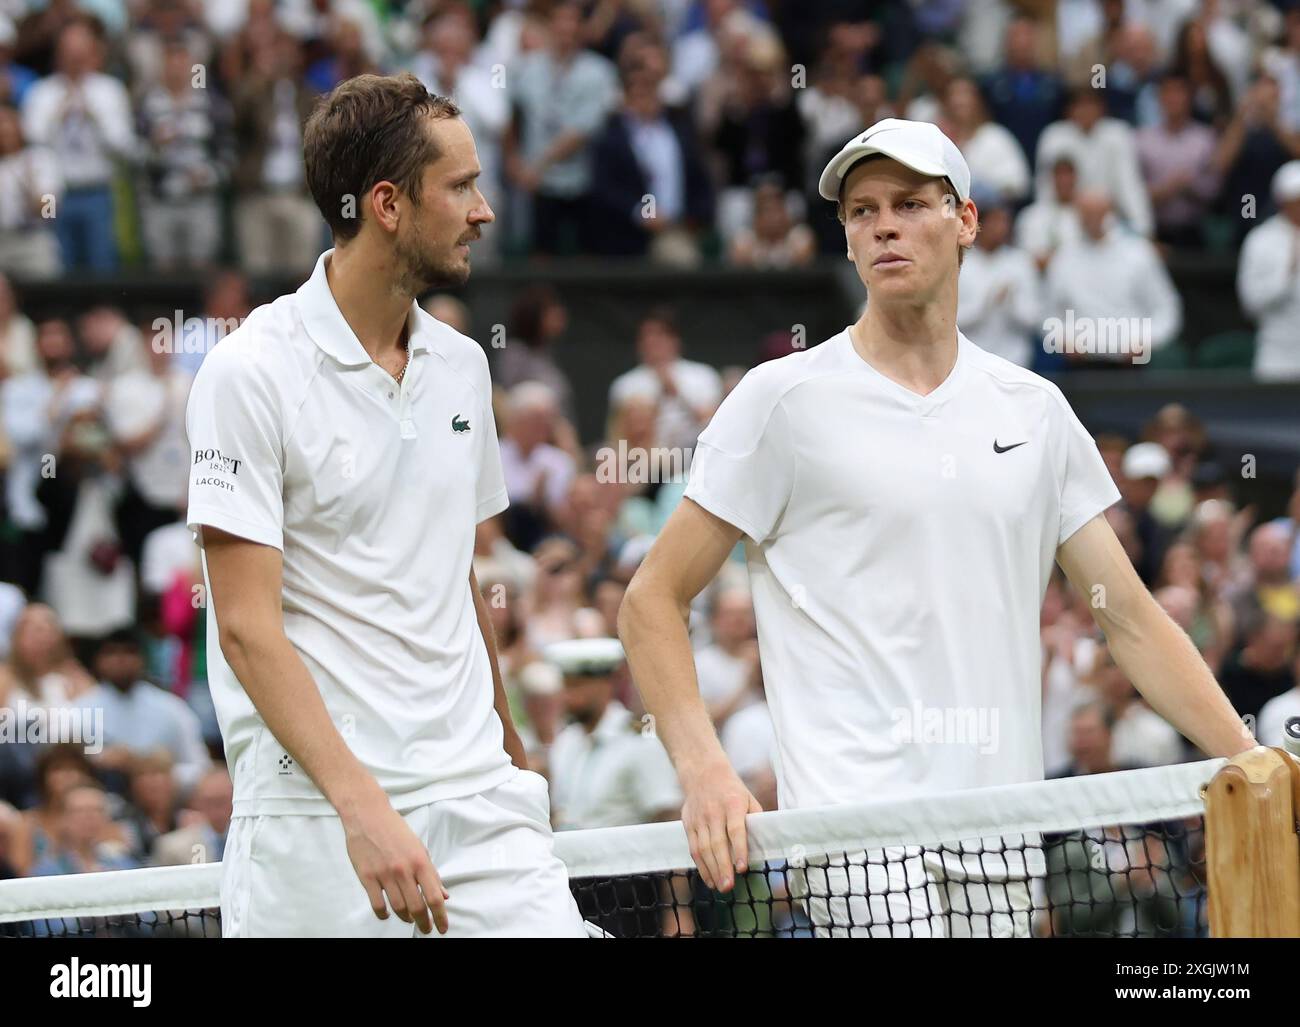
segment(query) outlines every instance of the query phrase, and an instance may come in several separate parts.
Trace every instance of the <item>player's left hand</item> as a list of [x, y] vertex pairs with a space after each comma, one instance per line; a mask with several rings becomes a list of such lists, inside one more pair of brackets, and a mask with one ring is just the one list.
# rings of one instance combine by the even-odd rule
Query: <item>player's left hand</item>
[[682, 782], [685, 799], [682, 809], [682, 821], [687, 833], [692, 857], [705, 884], [713, 890], [728, 892], [734, 885], [734, 875], [745, 871], [748, 865], [748, 844], [745, 817], [750, 813], [762, 812], [762, 808], [725, 758], [704, 768]]

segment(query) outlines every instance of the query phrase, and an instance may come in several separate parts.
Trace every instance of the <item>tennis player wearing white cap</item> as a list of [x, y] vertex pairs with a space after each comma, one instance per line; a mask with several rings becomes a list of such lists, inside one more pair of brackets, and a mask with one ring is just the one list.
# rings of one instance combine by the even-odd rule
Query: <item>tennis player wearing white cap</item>
[[351, 78], [320, 103], [303, 132], [306, 178], [336, 241], [300, 290], [259, 308], [206, 357], [193, 386], [186, 419], [193, 455], [188, 523], [202, 542], [208, 591], [209, 676], [235, 786], [234, 815], [223, 857], [222, 922], [225, 936], [302, 935], [408, 937], [423, 934], [581, 936], [586, 933], [552, 843], [546, 782], [528, 770], [502, 687], [488, 614], [471, 567], [475, 525], [507, 507], [485, 356], [479, 345], [421, 311], [414, 298], [435, 284], [462, 284], [470, 274], [469, 244], [494, 215], [475, 183], [481, 171], [474, 142], [455, 105], [406, 76]]
[[[978, 233], [968, 168], [958, 148], [933, 125], [888, 118], [850, 140], [820, 176], [820, 193], [840, 210], [849, 254], [870, 299], [860, 320], [818, 346], [753, 368], [727, 398], [699, 439], [685, 495], [627, 590], [619, 627], [636, 681], [683, 784], [685, 824], [698, 868], [706, 882], [726, 891], [747, 862], [745, 815], [759, 808], [723, 755], [697, 688], [686, 621], [689, 604], [743, 536], [750, 573], [764, 678], [775, 731], [780, 806], [805, 807], [1041, 780], [1039, 611], [1054, 560], [1092, 602], [1116, 660], [1150, 704], [1209, 755], [1231, 755], [1253, 743], [1197, 651], [1144, 588], [1102, 513], [1120, 497], [1095, 446], [1055, 385], [972, 344], [956, 327], [959, 263]], [[812, 919], [826, 934], [1024, 934], [1029, 928], [1026, 861], [1010, 859], [992, 871], [916, 858], [873, 868], [870, 881], [821, 875], [832, 891], [897, 891], [871, 901], [812, 897]], [[926, 741], [936, 721], [984, 727]]]

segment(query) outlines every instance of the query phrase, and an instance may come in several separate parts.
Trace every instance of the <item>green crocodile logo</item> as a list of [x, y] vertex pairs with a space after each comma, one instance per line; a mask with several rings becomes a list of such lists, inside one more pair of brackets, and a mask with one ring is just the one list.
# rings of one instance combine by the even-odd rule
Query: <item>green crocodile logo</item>
[[451, 422], [452, 432], [459, 433], [464, 433], [470, 431], [470, 426], [467, 420], [461, 419], [459, 415], [454, 415]]

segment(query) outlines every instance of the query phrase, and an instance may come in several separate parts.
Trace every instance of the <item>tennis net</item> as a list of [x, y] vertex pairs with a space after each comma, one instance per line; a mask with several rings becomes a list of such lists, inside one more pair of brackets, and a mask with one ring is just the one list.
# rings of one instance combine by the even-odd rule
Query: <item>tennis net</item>
[[[680, 822], [558, 833], [556, 848], [569, 869], [571, 888], [585, 919], [612, 937], [987, 936], [1194, 937], [1208, 934], [1203, 788], [1225, 761], [1215, 761], [816, 809], [768, 812], [748, 819], [751, 868], [726, 895], [707, 888], [693, 868], [686, 836]], [[0, 882], [0, 937], [119, 936], [219, 937], [220, 865], [210, 864]]]

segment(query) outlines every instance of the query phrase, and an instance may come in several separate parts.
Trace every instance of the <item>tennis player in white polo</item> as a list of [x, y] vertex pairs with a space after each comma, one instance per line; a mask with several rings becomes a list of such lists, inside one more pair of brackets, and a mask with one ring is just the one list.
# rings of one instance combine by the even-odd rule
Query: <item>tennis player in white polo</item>
[[225, 936], [308, 935], [409, 937], [415, 934], [582, 936], [585, 930], [552, 845], [546, 781], [529, 771], [504, 698], [488, 616], [470, 565], [476, 524], [507, 507], [484, 352], [477, 344], [421, 311], [414, 298], [433, 285], [463, 284], [470, 272], [469, 244], [494, 216], [476, 184], [480, 167], [471, 133], [450, 101], [429, 94], [415, 77], [352, 78], [323, 99], [304, 129], [306, 179], [335, 239], [303, 287], [260, 308], [207, 355], [193, 385], [186, 420], [193, 457], [188, 522], [203, 544], [208, 610], [209, 677], [235, 786], [233, 819], [223, 857], [222, 916]]
[[[960, 252], [975, 242], [978, 218], [966, 163], [957, 147], [932, 124], [887, 119], [849, 141], [821, 175], [820, 193], [840, 211], [849, 254], [870, 299], [860, 320], [814, 348], [763, 364], [747, 373], [699, 438], [685, 495], [626, 592], [619, 627], [636, 681], [684, 786], [683, 817], [699, 871], [708, 884], [726, 891], [746, 864], [745, 814], [759, 809], [724, 756], [699, 695], [685, 620], [690, 600], [711, 580], [739, 538], [745, 541], [766, 689], [776, 736], [780, 806], [809, 807], [1041, 779], [1039, 611], [1054, 560], [1092, 602], [1117, 662], [1154, 708], [1210, 755], [1229, 756], [1254, 744], [1193, 645], [1153, 601], [1102, 514], [1119, 496], [1096, 447], [1055, 385], [974, 345], [956, 327]], [[1025, 867], [1001, 867], [1002, 888], [960, 887], [969, 867], [900, 864], [872, 870], [871, 890], [898, 889], [883, 902], [812, 902], [813, 921], [830, 933], [1026, 933], [1029, 923]], [[967, 737], [925, 742], [934, 716], [985, 727]]]

